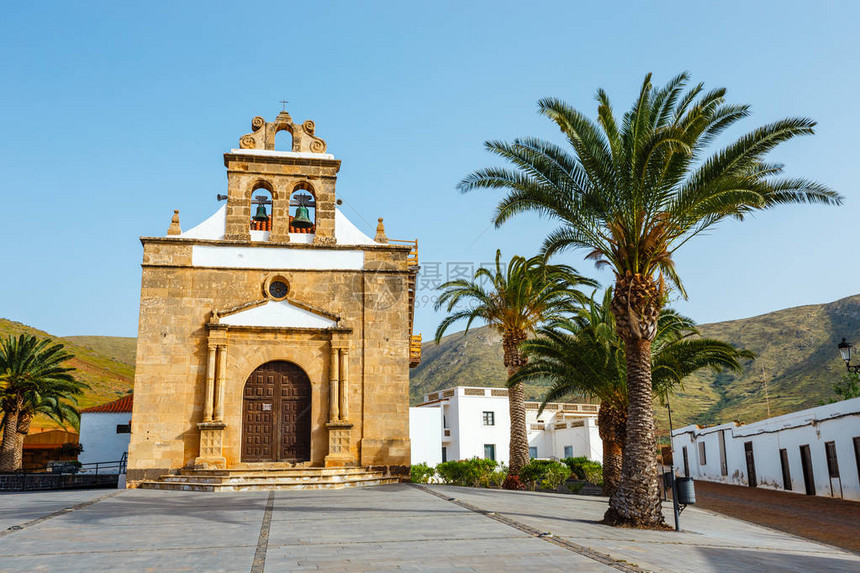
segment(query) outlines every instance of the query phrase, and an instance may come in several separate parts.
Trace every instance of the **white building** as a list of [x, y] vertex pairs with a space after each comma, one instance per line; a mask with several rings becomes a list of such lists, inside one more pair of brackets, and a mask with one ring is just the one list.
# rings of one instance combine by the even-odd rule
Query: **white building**
[[[424, 395], [424, 403], [410, 409], [410, 438], [412, 446], [412, 464], [425, 463], [435, 465], [442, 461], [468, 459], [474, 457], [489, 458], [504, 464], [509, 463], [510, 422], [507, 389], [459, 386]], [[538, 416], [539, 402], [526, 402], [526, 413], [531, 457], [556, 459], [583, 456], [602, 462], [602, 446], [597, 427], [597, 404], [550, 403]]]
[[860, 501], [860, 397], [776, 417], [745, 425], [730, 423], [704, 428], [692, 425], [673, 431], [674, 468], [676, 473], [702, 480], [774, 489]]
[[78, 459], [81, 463], [87, 463], [117, 462], [127, 453], [130, 440], [133, 396], [128, 395], [115, 401], [81, 410], [80, 429], [79, 441], [84, 448]]

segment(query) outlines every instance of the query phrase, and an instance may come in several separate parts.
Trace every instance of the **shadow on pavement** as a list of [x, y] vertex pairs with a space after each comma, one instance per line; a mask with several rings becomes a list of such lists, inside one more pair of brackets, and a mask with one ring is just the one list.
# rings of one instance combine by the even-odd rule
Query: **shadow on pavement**
[[825, 573], [834, 572], [845, 573], [853, 573], [857, 571], [857, 562], [834, 558], [773, 552], [711, 547], [700, 547], [699, 552], [713, 564], [713, 570], [723, 572], [749, 572], [751, 563], [757, 563], [755, 570], [763, 572], [784, 573], [794, 572], [801, 573]]

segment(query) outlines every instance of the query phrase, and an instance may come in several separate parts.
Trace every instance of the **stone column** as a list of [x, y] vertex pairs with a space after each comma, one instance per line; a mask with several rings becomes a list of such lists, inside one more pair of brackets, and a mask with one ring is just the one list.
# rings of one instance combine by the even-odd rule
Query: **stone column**
[[340, 419], [346, 421], [348, 420], [348, 359], [349, 358], [348, 349], [345, 348], [340, 350]]
[[216, 369], [216, 353], [217, 347], [214, 345], [208, 345], [208, 353], [207, 372], [204, 401], [204, 422], [211, 422], [213, 411]]
[[338, 349], [332, 348], [331, 352], [330, 375], [330, 422], [335, 422], [339, 420], [339, 356]]
[[218, 345], [217, 350], [217, 363], [218, 361], [217, 373], [214, 412], [213, 416], [215, 421], [219, 422], [223, 421], [223, 407], [226, 382], [226, 345]]

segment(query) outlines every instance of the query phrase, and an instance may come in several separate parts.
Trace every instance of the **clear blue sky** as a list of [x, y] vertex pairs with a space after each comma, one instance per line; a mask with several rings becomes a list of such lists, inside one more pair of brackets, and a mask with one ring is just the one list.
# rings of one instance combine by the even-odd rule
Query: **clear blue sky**
[[[825, 302], [860, 292], [856, 252], [860, 214], [858, 145], [860, 76], [858, 41], [859, 2], [842, 2], [528, 2], [409, 3], [305, 2], [5, 3], [0, 21], [0, 270], [0, 315], [58, 334], [136, 335], [142, 235], [164, 235], [174, 208], [180, 209], [184, 229], [202, 221], [218, 207], [214, 196], [227, 188], [221, 154], [236, 145], [256, 114], [272, 120], [284, 98], [295, 120], [313, 119], [332, 153], [343, 161], [337, 189], [349, 217], [371, 235], [377, 217], [384, 216], [389, 237], [420, 239], [422, 263], [474, 265], [491, 260], [497, 246], [506, 255], [535, 253], [550, 224], [523, 216], [498, 230], [489, 226], [496, 193], [460, 195], [454, 185], [471, 170], [497, 163], [482, 148], [483, 140], [535, 135], [561, 141], [551, 123], [535, 114], [538, 98], [557, 96], [593, 115], [595, 89], [605, 87], [619, 109], [628, 107], [647, 71], [661, 84], [683, 69], [710, 86], [726, 85], [732, 102], [752, 104], [754, 113], [733, 135], [787, 115], [806, 115], [820, 122], [816, 135], [789, 143], [772, 158], [786, 162], [789, 174], [819, 179], [845, 195], [844, 207], [789, 207], [726, 225], [686, 245], [676, 258], [691, 299], [675, 306], [702, 323], [750, 316], [789, 306]], [[419, 305], [416, 329], [431, 337], [440, 318], [429, 305]], [[562, 259], [606, 282], [577, 252]]]

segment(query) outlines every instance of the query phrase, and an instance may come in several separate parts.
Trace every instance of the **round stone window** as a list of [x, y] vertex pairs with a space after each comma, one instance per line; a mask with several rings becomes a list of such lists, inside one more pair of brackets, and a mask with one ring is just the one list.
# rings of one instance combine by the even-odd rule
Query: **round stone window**
[[275, 280], [270, 283], [269, 288], [269, 293], [272, 298], [279, 299], [285, 298], [288, 292], [288, 287], [286, 283], [280, 280]]
[[262, 293], [264, 297], [273, 300], [278, 301], [286, 299], [290, 289], [290, 284], [286, 277], [279, 274], [270, 275], [263, 281], [262, 288]]

